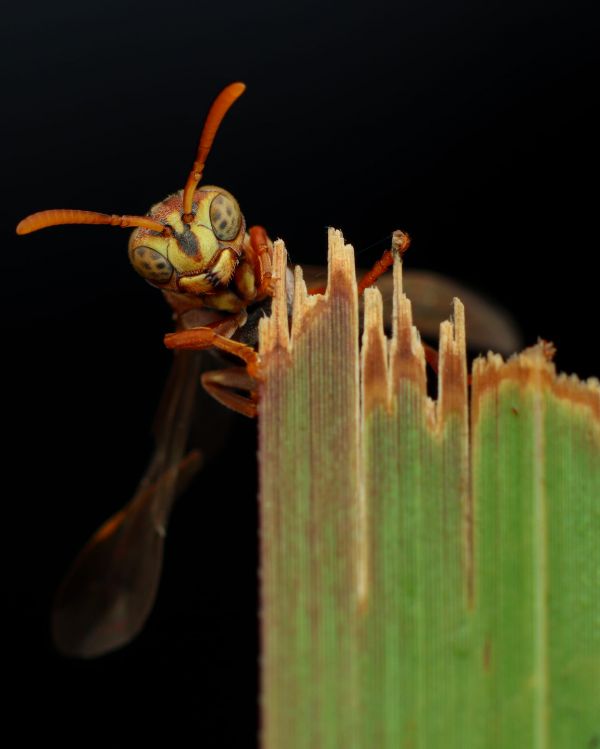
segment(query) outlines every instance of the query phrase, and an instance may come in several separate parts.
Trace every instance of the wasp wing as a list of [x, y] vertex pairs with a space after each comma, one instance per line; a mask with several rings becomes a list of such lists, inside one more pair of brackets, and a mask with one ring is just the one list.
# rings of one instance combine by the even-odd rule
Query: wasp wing
[[[194, 401], [199, 400], [198, 407], [208, 406], [209, 397], [199, 395], [199, 375], [206, 352], [177, 351], [155, 421], [155, 450], [147, 470], [130, 502], [101, 526], [80, 552], [57, 592], [52, 613], [52, 631], [55, 644], [63, 654], [78, 657], [96, 657], [125, 645], [141, 630], [154, 604], [161, 572], [165, 531], [170, 511], [176, 497], [198, 470], [206, 455], [202, 450], [193, 450], [184, 458], [191, 426], [195, 416]], [[210, 442], [205, 435], [199, 442], [215, 445], [214, 430]], [[213, 419], [203, 419], [214, 429]]]
[[[411, 270], [405, 274], [404, 289], [408, 297], [412, 300], [415, 320], [417, 326], [425, 337], [437, 339], [439, 335], [439, 324], [449, 317], [453, 297], [458, 297], [464, 304], [467, 316], [467, 341], [470, 349], [480, 351], [492, 350], [505, 355], [512, 354], [521, 348], [522, 344], [521, 334], [515, 321], [507, 311], [464, 284], [429, 271]], [[392, 278], [382, 279], [382, 292], [384, 299], [391, 299], [393, 293]]]
[[[457, 296], [464, 303], [467, 313], [467, 334], [469, 347], [474, 350], [485, 350], [492, 349], [505, 355], [517, 351], [521, 346], [521, 336], [518, 328], [508, 312], [465, 285], [430, 271], [414, 270], [403, 270], [403, 285], [405, 293], [411, 299], [415, 324], [425, 338], [437, 340], [439, 333], [439, 324], [448, 317], [451, 310], [452, 299]], [[391, 326], [391, 320], [393, 289], [393, 278], [391, 272], [379, 277], [376, 285], [382, 293], [387, 328]], [[302, 266], [304, 276], [308, 288], [321, 287], [326, 283], [327, 275], [326, 269], [319, 266]], [[356, 274], [359, 280], [367, 272], [363, 269], [359, 269]]]

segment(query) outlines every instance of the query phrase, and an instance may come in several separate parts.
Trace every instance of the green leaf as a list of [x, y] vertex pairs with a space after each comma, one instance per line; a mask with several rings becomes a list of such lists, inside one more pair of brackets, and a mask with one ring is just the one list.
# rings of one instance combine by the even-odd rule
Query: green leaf
[[[588, 748], [600, 743], [600, 386], [556, 375], [542, 343], [505, 363], [495, 354], [475, 362], [469, 405], [463, 306], [455, 299], [453, 321], [441, 324], [438, 402], [427, 397], [424, 352], [412, 320], [410, 302], [402, 293], [401, 265], [396, 262], [392, 339], [383, 334], [381, 297], [377, 289], [366, 290], [364, 331], [361, 350], [353, 251], [331, 230], [327, 294], [309, 297], [298, 269], [290, 333], [283, 282], [278, 285], [271, 318], [261, 321], [260, 348], [263, 376], [260, 398], [262, 705], [263, 749], [380, 749], [408, 747]], [[285, 279], [285, 253], [282, 243], [276, 243], [275, 277]]]

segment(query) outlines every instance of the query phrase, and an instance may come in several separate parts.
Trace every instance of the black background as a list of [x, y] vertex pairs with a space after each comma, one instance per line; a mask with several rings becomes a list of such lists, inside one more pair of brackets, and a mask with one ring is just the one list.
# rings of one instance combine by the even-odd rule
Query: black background
[[175, 745], [254, 747], [257, 724], [257, 552], [255, 426], [238, 418], [227, 448], [175, 510], [167, 545], [166, 567], [158, 603], [143, 634], [127, 649], [95, 662], [71, 662], [53, 654], [47, 623], [52, 594], [70, 560], [91, 532], [132, 493], [150, 452], [150, 424], [170, 362], [161, 340], [170, 316], [159, 294], [129, 270], [125, 232], [103, 227], [61, 227], [16, 240], [13, 227], [25, 214], [53, 206], [138, 214], [184, 184], [208, 104], [224, 84], [243, 79], [249, 88], [225, 120], [206, 168], [206, 180], [227, 187], [238, 198], [248, 222], [266, 225], [271, 236], [284, 238], [294, 262], [323, 262], [328, 224], [342, 229], [367, 266], [379, 256], [392, 229], [402, 226], [415, 238], [406, 265], [434, 269], [468, 283], [512, 311], [530, 344], [540, 335], [557, 343], [559, 368], [585, 377], [599, 373], [597, 291], [597, 31], [592, 2], [515, 0], [382, 3], [218, 2], [122, 4], [110, 0], [97, 4], [16, 3], [3, 18], [3, 300], [6, 456], [3, 543], [8, 636], [5, 640], [11, 713], [22, 734], [84, 745], [133, 746], [163, 734]]

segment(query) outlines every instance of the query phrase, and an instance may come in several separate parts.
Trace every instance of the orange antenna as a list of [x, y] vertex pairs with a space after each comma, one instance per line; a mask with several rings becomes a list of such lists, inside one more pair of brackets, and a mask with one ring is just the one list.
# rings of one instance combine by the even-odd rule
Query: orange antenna
[[170, 232], [170, 228], [148, 217], [132, 216], [127, 215], [119, 216], [87, 211], [64, 209], [56, 209], [35, 213], [22, 220], [17, 227], [17, 234], [24, 235], [50, 226], [70, 224], [103, 224], [122, 227], [144, 227], [166, 235]]
[[212, 104], [206, 119], [202, 132], [195, 161], [186, 183], [183, 195], [183, 219], [184, 223], [190, 223], [193, 218], [192, 208], [194, 191], [201, 180], [206, 160], [219, 127], [227, 111], [245, 90], [246, 86], [240, 81], [229, 85], [219, 94]]

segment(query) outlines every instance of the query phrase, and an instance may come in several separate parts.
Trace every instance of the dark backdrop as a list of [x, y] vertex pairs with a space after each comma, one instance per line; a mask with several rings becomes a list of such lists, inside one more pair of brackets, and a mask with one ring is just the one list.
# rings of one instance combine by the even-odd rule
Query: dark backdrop
[[131, 272], [126, 256], [126, 233], [103, 227], [63, 227], [16, 240], [13, 226], [27, 213], [45, 208], [66, 207], [139, 214], [184, 183], [208, 104], [225, 83], [244, 79], [249, 89], [226, 119], [208, 163], [205, 178], [234, 192], [249, 222], [265, 224], [272, 237], [283, 236], [295, 262], [323, 262], [328, 224], [341, 228], [368, 265], [377, 258], [391, 229], [402, 226], [415, 237], [407, 264], [434, 269], [471, 284], [512, 311], [530, 344], [540, 335], [557, 343], [559, 368], [585, 377], [599, 373], [597, 292], [597, 25], [590, 1], [458, 0], [398, 3], [254, 2], [43, 3], [13, 4], [3, 17], [3, 261], [5, 419], [4, 564], [9, 633], [5, 643], [11, 714], [23, 733], [81, 745], [136, 746], [153, 737], [190, 733], [196, 746], [253, 747], [257, 723], [256, 477], [254, 424], [238, 419], [227, 449], [176, 508], [167, 545], [165, 574], [157, 606], [142, 636], [129, 648], [96, 662], [74, 663], [54, 655], [47, 630], [51, 596], [69, 561], [89, 534], [132, 493], [150, 452], [150, 423], [170, 361], [160, 339], [171, 323], [160, 295]]

